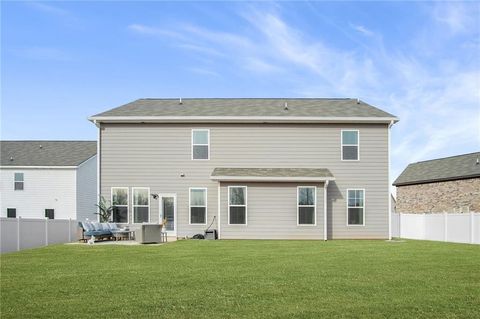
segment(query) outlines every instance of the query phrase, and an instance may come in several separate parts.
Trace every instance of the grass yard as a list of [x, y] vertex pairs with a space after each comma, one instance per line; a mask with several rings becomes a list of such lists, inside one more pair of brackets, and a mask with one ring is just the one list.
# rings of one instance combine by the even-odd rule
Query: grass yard
[[1, 318], [55, 317], [60, 318], [140, 318], [144, 317], [167, 318], [315, 318], [326, 317], [385, 318], [480, 318], [480, 246], [421, 241], [409, 241], [398, 243], [378, 241], [177, 241], [161, 246], [115, 246], [59, 245], [1, 255]]

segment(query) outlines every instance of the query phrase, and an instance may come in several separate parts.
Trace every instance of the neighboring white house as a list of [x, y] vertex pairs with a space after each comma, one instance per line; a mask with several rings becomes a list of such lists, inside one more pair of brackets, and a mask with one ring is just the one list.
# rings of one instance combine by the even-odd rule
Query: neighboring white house
[[43, 218], [47, 217], [54, 219], [96, 220], [97, 185], [97, 150], [95, 141], [0, 141], [1, 164], [0, 169], [1, 182], [0, 187], [1, 217]]

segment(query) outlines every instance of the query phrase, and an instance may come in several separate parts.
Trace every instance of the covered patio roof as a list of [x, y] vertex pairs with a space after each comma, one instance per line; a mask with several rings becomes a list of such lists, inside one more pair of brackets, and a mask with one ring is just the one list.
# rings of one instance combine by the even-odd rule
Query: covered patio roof
[[279, 182], [323, 182], [330, 181], [335, 179], [331, 172], [325, 168], [215, 168], [210, 177], [212, 180], [219, 181], [244, 181]]

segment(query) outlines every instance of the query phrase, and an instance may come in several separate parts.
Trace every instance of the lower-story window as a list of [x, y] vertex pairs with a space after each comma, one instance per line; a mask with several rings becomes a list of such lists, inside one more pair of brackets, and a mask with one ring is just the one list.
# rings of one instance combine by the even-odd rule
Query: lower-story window
[[111, 202], [113, 207], [112, 216], [112, 221], [115, 223], [129, 223], [128, 216], [128, 205], [129, 197], [128, 199], [129, 194], [128, 187], [112, 187], [111, 192]]
[[150, 189], [145, 187], [132, 187], [133, 195], [133, 209], [134, 223], [149, 223], [149, 207]]
[[316, 186], [299, 186], [297, 189], [297, 202], [298, 212], [297, 221], [298, 225], [316, 225]]
[[16, 208], [7, 208], [7, 218], [16, 218]]
[[348, 189], [347, 192], [348, 199], [347, 200], [347, 226], [361, 226], [365, 225], [365, 191], [362, 189]]
[[207, 188], [190, 188], [189, 204], [190, 208], [190, 224], [206, 224], [207, 204]]
[[54, 209], [45, 209], [45, 217], [49, 219], [54, 219]]
[[247, 224], [247, 186], [228, 186], [229, 194], [228, 192], [229, 212], [229, 224], [234, 225], [234, 224], [245, 225]]

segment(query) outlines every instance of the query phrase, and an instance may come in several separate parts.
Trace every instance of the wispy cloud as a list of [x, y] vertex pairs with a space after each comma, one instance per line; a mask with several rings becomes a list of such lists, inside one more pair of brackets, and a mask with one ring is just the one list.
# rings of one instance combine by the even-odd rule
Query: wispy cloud
[[200, 75], [217, 77], [221, 77], [221, 75], [217, 72], [204, 68], [194, 67], [190, 67], [192, 68], [187, 68], [186, 70]]
[[42, 12], [59, 16], [67, 16], [71, 14], [69, 11], [54, 5], [44, 3], [35, 1], [30, 1], [26, 2], [26, 4], [35, 9]]
[[374, 32], [366, 28], [365, 26], [361, 25], [350, 24], [350, 27], [354, 30], [363, 35], [370, 37], [374, 36], [375, 34]]
[[[441, 156], [452, 155], [456, 149], [467, 149], [480, 144], [480, 67], [478, 62], [448, 60], [430, 55], [428, 60], [407, 44], [400, 46], [386, 47], [382, 39], [382, 33], [373, 31], [359, 23], [344, 26], [341, 31], [350, 39], [359, 39], [358, 33], [375, 41], [362, 41], [354, 50], [335, 47], [320, 37], [303, 32], [283, 18], [278, 5], [272, 10], [263, 10], [250, 6], [248, 10], [239, 13], [249, 27], [237, 32], [225, 32], [196, 25], [186, 24], [157, 28], [136, 25], [130, 28], [140, 33], [160, 36], [173, 41], [174, 46], [201, 56], [215, 57], [214, 63], [189, 69], [198, 74], [219, 76], [216, 63], [223, 61], [254, 76], [268, 76], [281, 72], [283, 77], [291, 79], [292, 86], [291, 90], [302, 96], [336, 96], [359, 97], [383, 108], [387, 108], [402, 119], [393, 131], [393, 179], [410, 162]], [[441, 23], [453, 33], [471, 32], [471, 22], [478, 10], [470, 12], [455, 3], [442, 7], [436, 3], [430, 20], [417, 28], [419, 33], [428, 34], [431, 23]], [[439, 34], [435, 42], [424, 45], [438, 45], [452, 36]], [[474, 51], [476, 45], [464, 49]], [[431, 54], [437, 53], [433, 48]]]

